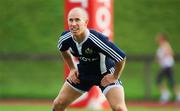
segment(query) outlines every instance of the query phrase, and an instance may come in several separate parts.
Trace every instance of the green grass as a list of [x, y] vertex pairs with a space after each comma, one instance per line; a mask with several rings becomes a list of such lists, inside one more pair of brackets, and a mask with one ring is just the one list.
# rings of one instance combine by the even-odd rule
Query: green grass
[[[10, 0], [0, 0], [0, 10], [2, 10], [0, 14], [0, 53], [20, 53], [53, 54], [57, 54], [57, 42], [59, 35], [64, 29], [64, 4], [64, 0], [20, 0], [16, 1]], [[158, 32], [168, 32], [170, 42], [176, 54], [180, 54], [179, 46], [180, 12], [180, 1], [176, 0], [114, 0], [114, 42], [124, 50], [127, 55], [134, 54], [140, 55], [143, 54], [147, 54], [154, 55], [156, 48], [155, 37]], [[64, 73], [63, 64], [61, 60], [55, 61], [0, 61], [0, 99], [5, 98], [38, 98], [51, 99], [55, 97], [63, 83], [64, 79], [63, 75]], [[127, 60], [127, 63], [121, 79], [125, 87], [126, 97], [128, 99], [144, 99], [145, 86], [144, 84], [146, 80], [146, 72], [144, 68], [144, 63], [140, 62], [132, 62]], [[159, 67], [153, 63], [150, 74], [150, 89], [147, 91], [151, 92], [151, 99], [157, 99], [159, 93], [155, 83], [155, 78]], [[180, 63], [177, 63], [175, 67], [175, 74], [176, 80], [179, 84]]]
[[[18, 111], [33, 111], [31, 110], [36, 111], [51, 111], [51, 106], [49, 105], [37, 105], [39, 104], [35, 105], [27, 105], [21, 104], [23, 105], [0, 105], [0, 110], [3, 111], [13, 111], [11, 110]], [[139, 107], [131, 107], [127, 110], [132, 111], [179, 111], [178, 109], [168, 108], [145, 108], [141, 107], [143, 108]], [[85, 109], [69, 109], [66, 111], [112, 111], [110, 110], [101, 110]]]
[[[0, 26], [0, 53], [8, 53], [12, 52], [17, 53], [54, 53], [57, 51], [56, 47], [58, 38], [60, 33], [64, 30], [64, 0], [46, 0], [46, 3], [42, 0], [20, 0], [16, 1], [10, 0], [0, 0], [0, 10], [2, 10], [0, 14], [1, 18], [0, 19], [1, 28]], [[178, 50], [179, 43], [180, 15], [180, 1], [176, 0], [135, 0], [114, 0], [114, 37], [115, 43], [119, 46], [128, 54], [154, 54], [156, 46], [155, 37], [158, 32], [167, 32], [169, 36], [169, 39], [172, 44], [172, 46], [175, 50], [175, 53], [180, 53], [180, 50]]]
[[180, 14], [180, 1], [176, 0], [134, 0], [114, 0], [114, 23], [115, 42], [124, 49], [129, 54], [153, 54], [156, 48], [155, 37], [157, 33], [161, 32], [165, 32], [169, 35], [169, 39], [172, 44], [172, 46], [175, 50], [176, 53], [180, 53], [180, 51], [176, 48], [180, 45], [178, 45], [179, 37], [179, 33], [178, 29], [180, 28], [180, 23], [179, 21], [180, 17], [179, 12]]
[[0, 10], [3, 10], [0, 14], [1, 18], [0, 19], [1, 28], [0, 26], [0, 53], [10, 53], [8, 52], [19, 53], [29, 52], [38, 53], [54, 53], [57, 51], [56, 46], [57, 41], [60, 34], [64, 29], [63, 18], [64, 20], [64, 7], [59, 5], [63, 4], [63, 1], [59, 0], [45, 0], [47, 1], [40, 0], [17, 0], [19, 1], [7, 0], [5, 1], [1, 0], [0, 3]]
[[0, 64], [0, 88], [1, 86], [0, 94], [0, 98], [48, 98], [54, 98], [56, 94], [58, 94], [59, 89], [61, 86], [64, 80], [64, 74], [63, 63], [59, 60], [55, 61], [39, 61], [41, 62], [35, 61], [1, 61]]
[[[53, 61], [1, 61], [0, 64], [0, 99], [15, 98], [40, 99], [54, 99], [62, 85], [64, 81], [64, 66], [62, 61], [60, 60], [55, 60]], [[144, 99], [145, 93], [145, 83], [147, 76], [145, 72], [146, 72], [144, 68], [144, 64], [140, 62], [135, 62], [127, 61], [127, 63], [124, 71], [122, 75], [121, 79], [125, 88], [126, 95], [126, 99]], [[150, 74], [150, 88], [152, 88], [148, 90], [151, 94], [150, 99], [155, 99], [159, 96], [159, 92], [156, 85], [155, 84], [155, 79], [158, 69], [157, 65], [153, 63], [152, 66]], [[179, 72], [180, 74], [180, 69], [177, 67], [180, 67], [180, 63], [177, 63], [175, 68], [175, 78], [178, 84], [180, 83], [179, 81], [178, 81], [180, 77]]]
[[10, 105], [6, 104], [8, 105], [0, 105], [0, 110], [3, 111], [13, 111], [11, 110], [18, 111], [33, 111], [31, 110], [36, 111], [51, 111], [51, 109], [50, 105], [27, 105], [23, 104], [17, 105]]

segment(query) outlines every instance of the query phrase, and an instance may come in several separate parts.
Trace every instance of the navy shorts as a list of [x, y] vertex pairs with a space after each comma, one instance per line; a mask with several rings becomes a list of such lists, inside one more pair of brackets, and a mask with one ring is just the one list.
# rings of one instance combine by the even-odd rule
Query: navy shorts
[[69, 85], [74, 89], [79, 92], [83, 93], [90, 90], [93, 86], [99, 86], [99, 87], [104, 94], [106, 94], [110, 88], [117, 87], [122, 87], [122, 82], [119, 80], [118, 80], [114, 83], [112, 83], [104, 87], [100, 85], [100, 81], [86, 80], [80, 80], [80, 83], [78, 84], [71, 83], [68, 79], [66, 80]]

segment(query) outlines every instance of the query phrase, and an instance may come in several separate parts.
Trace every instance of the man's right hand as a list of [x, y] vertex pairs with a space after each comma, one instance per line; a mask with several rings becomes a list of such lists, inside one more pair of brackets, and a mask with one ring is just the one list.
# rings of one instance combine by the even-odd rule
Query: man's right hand
[[70, 73], [68, 77], [66, 78], [70, 81], [69, 82], [76, 84], [79, 84], [80, 82], [79, 78], [78, 80], [79, 73], [77, 69], [74, 69], [70, 70]]

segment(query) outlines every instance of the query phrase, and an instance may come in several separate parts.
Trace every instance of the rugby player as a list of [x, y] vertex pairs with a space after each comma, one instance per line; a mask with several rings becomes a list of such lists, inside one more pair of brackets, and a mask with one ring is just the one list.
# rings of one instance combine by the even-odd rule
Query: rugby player
[[[81, 8], [77, 7], [70, 10], [68, 14], [68, 22], [69, 30], [62, 33], [58, 42], [58, 48], [64, 60], [70, 68], [70, 73], [56, 98], [53, 103], [53, 111], [63, 111], [75, 100], [79, 97], [85, 92], [90, 90], [92, 86], [96, 85], [100, 88], [107, 99], [113, 111], [128, 111], [126, 106], [125, 101], [124, 89], [120, 80], [119, 79], [122, 73], [125, 63], [126, 57], [125, 53], [111, 42], [110, 42], [106, 36], [99, 32], [95, 30], [87, 28], [88, 22], [88, 16], [87, 11]], [[73, 62], [72, 55], [77, 58], [79, 62], [76, 67]]]

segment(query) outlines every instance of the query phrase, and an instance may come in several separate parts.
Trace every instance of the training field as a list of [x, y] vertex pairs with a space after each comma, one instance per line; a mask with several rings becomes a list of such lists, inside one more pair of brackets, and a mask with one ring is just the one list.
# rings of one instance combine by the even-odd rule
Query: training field
[[[28, 101], [24, 100], [26, 101], [4, 101], [6, 102], [0, 101], [0, 111], [51, 111], [51, 103], [48, 101]], [[151, 102], [142, 101], [138, 102], [127, 102], [128, 110], [129, 111], [180, 111], [180, 104], [172, 103], [162, 104], [164, 105], [157, 103], [159, 102]], [[101, 110], [85, 109], [74, 109], [70, 108], [66, 111], [112, 111], [109, 109], [105, 110]]]
[[[51, 111], [51, 109], [50, 105], [32, 105], [28, 104], [30, 105], [1, 105], [0, 108], [1, 111], [33, 111], [31, 110], [36, 111]], [[179, 111], [180, 109], [166, 108], [152, 108], [136, 107], [129, 107], [129, 109], [128, 107], [129, 111]], [[100, 110], [84, 109], [69, 109], [66, 111], [112, 111], [110, 110]]]
[[[57, 96], [59, 90], [64, 82], [64, 64], [57, 48], [57, 44], [60, 33], [64, 30], [64, 0], [1, 0], [0, 7], [1, 11], [0, 16], [0, 25], [1, 23], [0, 32], [0, 111], [51, 111], [51, 103], [49, 102], [36, 101], [37, 99], [52, 100]], [[125, 91], [126, 100], [132, 101], [136, 101], [138, 102], [127, 103], [129, 111], [180, 111], [180, 104], [171, 104], [161, 105], [157, 102], [159, 98], [160, 93], [156, 83], [156, 78], [159, 68], [159, 67], [154, 57], [156, 52], [157, 45], [155, 41], [156, 34], [160, 32], [164, 32], [168, 34], [168, 39], [171, 44], [175, 54], [178, 58], [174, 68], [175, 79], [178, 86], [180, 86], [180, 56], [179, 43], [180, 39], [179, 35], [180, 23], [180, 0], [114, 0], [114, 43], [122, 49], [127, 55], [127, 62], [121, 78]], [[75, 109], [74, 109], [69, 109], [66, 111], [111, 111], [109, 110]], [[21, 101], [11, 100], [12, 99], [23, 99], [26, 101]], [[147, 104], [143, 100], [154, 101]], [[173, 92], [172, 94], [172, 102], [175, 98]], [[47, 55], [51, 55], [55, 58], [52, 59]], [[134, 59], [130, 59], [130, 57], [134, 57]], [[148, 59], [152, 56], [152, 60]], [[37, 56], [42, 54], [42, 57]], [[26, 99], [30, 99], [27, 102]]]

